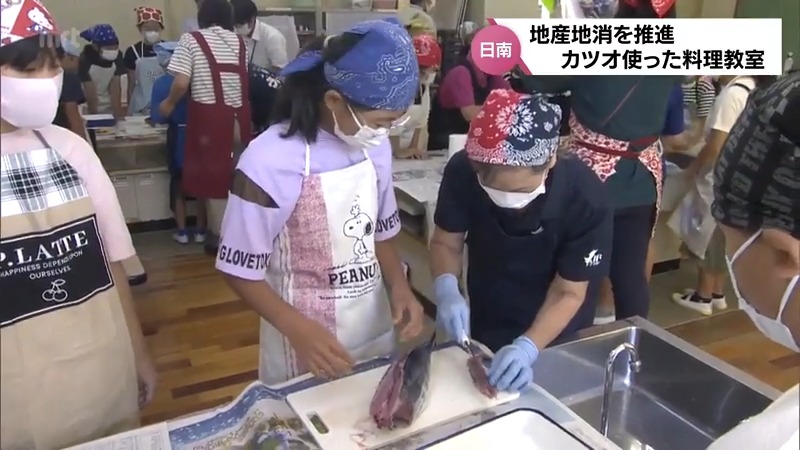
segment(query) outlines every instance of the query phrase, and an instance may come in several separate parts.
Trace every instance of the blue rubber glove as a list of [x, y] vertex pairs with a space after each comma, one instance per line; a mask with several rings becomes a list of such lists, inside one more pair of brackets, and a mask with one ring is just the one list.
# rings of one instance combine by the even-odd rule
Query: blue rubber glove
[[488, 372], [489, 383], [499, 390], [504, 391], [517, 392], [525, 390], [533, 380], [533, 371], [532, 366], [538, 357], [539, 351], [535, 343], [525, 336], [520, 336], [509, 345], [502, 347], [494, 356]]
[[465, 299], [460, 293], [458, 279], [452, 274], [442, 274], [434, 280], [434, 295], [437, 308], [437, 315], [436, 317], [437, 325], [441, 326], [447, 332], [450, 339], [461, 340], [469, 337], [469, 309]]

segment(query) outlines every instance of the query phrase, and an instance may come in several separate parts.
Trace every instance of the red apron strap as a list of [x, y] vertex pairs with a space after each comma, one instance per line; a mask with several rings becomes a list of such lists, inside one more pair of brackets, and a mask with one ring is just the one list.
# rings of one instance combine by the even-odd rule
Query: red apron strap
[[239, 72], [243, 95], [243, 105], [249, 100], [245, 97], [249, 96], [249, 64], [246, 60], [247, 54], [247, 50], [245, 42], [243, 38], [239, 36], [239, 43], [240, 67], [242, 68]]
[[[224, 98], [220, 74], [221, 70], [220, 64], [218, 64], [207, 41], [199, 30], [191, 33], [191, 34], [195, 39], [207, 60], [209, 67], [215, 94], [215, 99], [217, 103], [224, 104]], [[217, 94], [221, 98], [216, 98]]]
[[239, 43], [239, 62], [240, 66], [245, 67], [247, 67], [246, 60], [247, 49], [243, 38], [240, 36], [238, 37]]

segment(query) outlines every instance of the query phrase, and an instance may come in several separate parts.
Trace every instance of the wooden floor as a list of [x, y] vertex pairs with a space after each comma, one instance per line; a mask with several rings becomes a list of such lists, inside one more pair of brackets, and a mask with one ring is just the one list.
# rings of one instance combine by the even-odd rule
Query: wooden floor
[[[228, 288], [213, 268], [213, 260], [204, 256], [182, 256], [144, 261], [149, 277], [148, 283], [133, 290], [149, 345], [160, 374], [159, 386], [153, 403], [144, 411], [144, 423], [163, 421], [213, 407], [232, 400], [245, 386], [257, 378], [258, 346], [258, 318]], [[800, 381], [800, 355], [770, 342], [759, 333], [742, 312], [733, 312], [671, 328], [672, 332], [727, 362], [780, 389], [787, 389]]]

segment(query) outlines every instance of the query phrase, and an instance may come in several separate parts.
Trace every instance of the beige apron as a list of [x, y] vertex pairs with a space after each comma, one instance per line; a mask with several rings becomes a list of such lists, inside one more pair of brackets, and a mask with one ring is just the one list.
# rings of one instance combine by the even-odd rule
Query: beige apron
[[2, 155], [2, 226], [0, 230], [0, 289], [5, 293], [0, 311], [1, 377], [0, 390], [0, 446], [3, 450], [26, 449], [59, 449], [138, 427], [138, 388], [133, 352], [122, 308], [99, 232], [93, 205], [75, 170], [37, 134], [44, 147], [28, 152]]

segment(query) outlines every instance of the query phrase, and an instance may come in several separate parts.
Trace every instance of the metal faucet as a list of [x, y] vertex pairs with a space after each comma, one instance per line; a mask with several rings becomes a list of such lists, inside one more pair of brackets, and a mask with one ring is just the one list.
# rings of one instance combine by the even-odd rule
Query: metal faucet
[[600, 430], [603, 435], [607, 437], [608, 429], [608, 417], [609, 411], [610, 395], [613, 389], [615, 375], [614, 370], [615, 362], [619, 356], [627, 351], [629, 355], [629, 363], [630, 369], [634, 372], [639, 372], [641, 368], [641, 362], [636, 348], [631, 343], [623, 343], [611, 351], [606, 359], [605, 370], [604, 386], [601, 410], [601, 417]]

